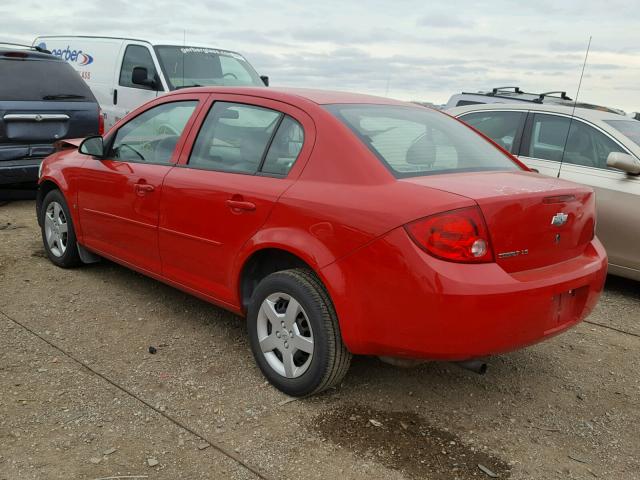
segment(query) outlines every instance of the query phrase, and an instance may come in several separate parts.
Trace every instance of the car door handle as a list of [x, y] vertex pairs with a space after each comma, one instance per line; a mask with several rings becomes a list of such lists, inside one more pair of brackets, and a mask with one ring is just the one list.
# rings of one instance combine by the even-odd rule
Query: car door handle
[[155, 187], [152, 185], [144, 183], [138, 183], [136, 184], [135, 185], [135, 190], [137, 194], [142, 195], [155, 191]]
[[230, 209], [234, 210], [253, 211], [256, 209], [256, 205], [254, 203], [246, 201], [229, 199], [230, 200], [226, 200], [226, 204]]

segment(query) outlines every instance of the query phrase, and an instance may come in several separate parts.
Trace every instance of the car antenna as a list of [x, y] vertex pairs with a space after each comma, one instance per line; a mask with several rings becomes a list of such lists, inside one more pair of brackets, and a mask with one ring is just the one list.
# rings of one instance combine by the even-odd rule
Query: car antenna
[[182, 60], [182, 86], [184, 89], [185, 83], [184, 73], [185, 71], [185, 59], [186, 39], [186, 29], [184, 29], [183, 32], [183, 39]]
[[557, 176], [559, 179], [561, 171], [569, 138], [571, 131], [572, 125], [575, 115], [575, 111], [577, 104], [585, 69], [592, 39], [590, 35], [589, 39], [581, 73], [577, 90], [573, 106], [568, 129], [565, 140], [561, 158], [560, 165]]

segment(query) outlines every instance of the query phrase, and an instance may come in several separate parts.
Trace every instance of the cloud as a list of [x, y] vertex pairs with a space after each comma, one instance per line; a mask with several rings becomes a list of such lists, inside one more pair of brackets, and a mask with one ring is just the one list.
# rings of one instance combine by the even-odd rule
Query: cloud
[[416, 24], [421, 27], [440, 28], [473, 28], [474, 22], [468, 19], [463, 20], [455, 14], [447, 14], [440, 12], [434, 12], [421, 17], [417, 20]]
[[640, 33], [637, 27], [637, 5], [627, 0], [581, 0], [525, 2], [515, 8], [511, 0], [462, 0], [434, 5], [418, 0], [397, 0], [391, 4], [385, 0], [327, 0], [314, 4], [289, 0], [234, 1], [230, 0], [194, 0], [177, 4], [174, 0], [157, 0], [152, 3], [112, 0], [107, 7], [118, 15], [105, 15], [106, 3], [95, 0], [50, 0], [44, 9], [34, 0], [5, 0], [0, 3], [1, 39], [29, 43], [39, 34], [84, 34], [122, 36], [181, 43], [186, 29], [187, 43], [206, 45], [239, 51], [249, 59], [260, 73], [270, 75], [273, 85], [342, 89], [377, 94], [388, 94], [400, 98], [444, 102], [453, 93], [510, 84], [519, 85], [528, 91], [575, 90], [589, 35], [593, 39], [584, 83], [585, 100], [640, 111], [640, 92], [635, 86], [640, 70]]

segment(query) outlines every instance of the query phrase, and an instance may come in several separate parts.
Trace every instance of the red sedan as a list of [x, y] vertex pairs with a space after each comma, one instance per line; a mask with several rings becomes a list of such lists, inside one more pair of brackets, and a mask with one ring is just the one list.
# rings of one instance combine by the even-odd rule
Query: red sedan
[[607, 257], [595, 234], [594, 193], [588, 188], [538, 175], [468, 127], [447, 115], [406, 103], [362, 95], [322, 91], [255, 88], [199, 88], [167, 94], [133, 111], [104, 136], [66, 142], [42, 164], [38, 209], [44, 244], [50, 260], [61, 268], [107, 258], [247, 317], [251, 347], [260, 369], [273, 385], [291, 395], [308, 395], [340, 383], [354, 354], [459, 361], [509, 351], [543, 340], [580, 322], [596, 304], [606, 276]]

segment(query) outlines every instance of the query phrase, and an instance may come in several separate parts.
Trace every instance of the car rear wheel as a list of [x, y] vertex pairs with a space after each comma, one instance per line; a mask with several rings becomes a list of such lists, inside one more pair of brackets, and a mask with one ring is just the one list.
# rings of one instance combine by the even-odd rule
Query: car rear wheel
[[251, 346], [256, 361], [263, 374], [276, 388], [291, 396], [305, 396], [320, 392], [340, 383], [349, 368], [351, 356], [342, 341], [336, 313], [325, 288], [313, 273], [304, 269], [292, 269], [271, 274], [261, 281], [252, 296], [248, 310], [247, 322]]
[[63, 195], [59, 190], [52, 190], [45, 197], [42, 204], [41, 213], [42, 217], [41, 222], [41, 228], [43, 241], [45, 250], [50, 260], [59, 267], [67, 268], [79, 265], [81, 262], [76, 241], [76, 238], [70, 213]]

